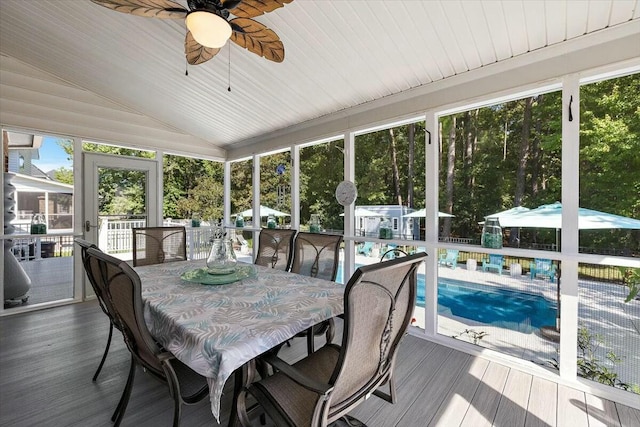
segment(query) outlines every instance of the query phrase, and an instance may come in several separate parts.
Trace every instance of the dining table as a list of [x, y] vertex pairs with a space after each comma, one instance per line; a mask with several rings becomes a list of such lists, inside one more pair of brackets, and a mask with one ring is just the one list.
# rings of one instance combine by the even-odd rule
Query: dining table
[[[343, 313], [343, 299], [345, 286], [343, 284], [256, 265], [239, 262], [231, 273], [219, 275], [209, 274], [204, 260], [193, 260], [134, 267], [141, 280], [145, 322], [154, 338], [179, 360], [207, 379], [210, 391], [211, 411], [219, 423], [222, 391], [227, 380], [235, 373], [234, 406], [238, 403], [239, 383], [248, 366], [258, 356], [282, 344], [300, 332]], [[236, 425], [240, 416], [233, 407], [228, 425]]]

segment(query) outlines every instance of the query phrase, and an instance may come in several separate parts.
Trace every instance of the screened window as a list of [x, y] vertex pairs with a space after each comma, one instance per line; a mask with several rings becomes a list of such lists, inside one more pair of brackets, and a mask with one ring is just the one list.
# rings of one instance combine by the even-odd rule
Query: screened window
[[338, 183], [342, 181], [344, 174], [344, 140], [338, 140], [320, 143], [300, 148], [300, 230], [310, 230], [311, 215], [315, 215], [320, 224], [320, 231], [342, 233], [344, 228], [344, 218], [339, 215], [343, 213], [343, 207], [336, 203], [335, 190]]

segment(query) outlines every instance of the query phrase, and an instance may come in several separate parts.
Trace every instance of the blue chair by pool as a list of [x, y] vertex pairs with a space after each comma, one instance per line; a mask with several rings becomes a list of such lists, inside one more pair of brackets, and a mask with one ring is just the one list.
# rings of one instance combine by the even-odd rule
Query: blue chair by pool
[[485, 273], [488, 269], [495, 269], [501, 276], [503, 265], [503, 255], [489, 254], [489, 258], [483, 260], [482, 269]]
[[361, 254], [366, 256], [370, 256], [373, 248], [374, 244], [373, 242], [365, 242], [361, 244], [360, 244], [357, 249], [357, 254]]
[[454, 269], [457, 267], [457, 262], [459, 250], [447, 249], [445, 253], [439, 255], [438, 263], [439, 265], [450, 266]]
[[381, 257], [380, 261], [382, 262], [386, 259], [395, 259], [395, 258], [408, 255], [406, 252], [398, 248], [396, 244], [390, 244], [386, 246], [385, 251]]
[[393, 244], [388, 244], [385, 246], [381, 247], [380, 253], [381, 252], [382, 253], [381, 257], [381, 261], [383, 261], [386, 259], [394, 259], [395, 257], [395, 251], [397, 247], [397, 245]]
[[556, 265], [549, 259], [543, 259], [535, 258], [533, 263], [530, 264], [530, 279], [533, 280], [538, 275], [547, 276], [554, 284], [557, 274]]

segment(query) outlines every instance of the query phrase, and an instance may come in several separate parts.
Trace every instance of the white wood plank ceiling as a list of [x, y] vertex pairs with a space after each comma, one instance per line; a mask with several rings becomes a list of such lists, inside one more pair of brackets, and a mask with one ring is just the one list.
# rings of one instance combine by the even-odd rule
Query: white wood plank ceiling
[[[283, 64], [272, 63], [230, 43], [215, 58], [201, 65], [188, 67], [189, 76], [185, 76], [183, 45], [185, 31], [184, 22], [139, 17], [112, 11], [84, 0], [1, 0], [0, 5], [0, 53], [49, 74], [133, 112], [147, 117], [163, 127], [189, 137], [188, 143], [227, 149], [263, 134], [272, 132], [468, 72], [640, 18], [640, 0], [509, 0], [353, 1], [299, 0], [255, 19], [276, 31], [284, 43], [286, 54]], [[229, 77], [232, 91], [228, 93]]]

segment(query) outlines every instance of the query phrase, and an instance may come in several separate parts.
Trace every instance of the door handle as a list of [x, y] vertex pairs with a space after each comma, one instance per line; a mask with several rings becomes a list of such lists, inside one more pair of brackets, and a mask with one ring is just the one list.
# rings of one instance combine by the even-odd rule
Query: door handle
[[85, 223], [85, 231], [88, 232], [89, 232], [91, 228], [96, 228], [99, 226], [95, 225], [91, 225], [90, 221], [88, 220], [86, 220]]

